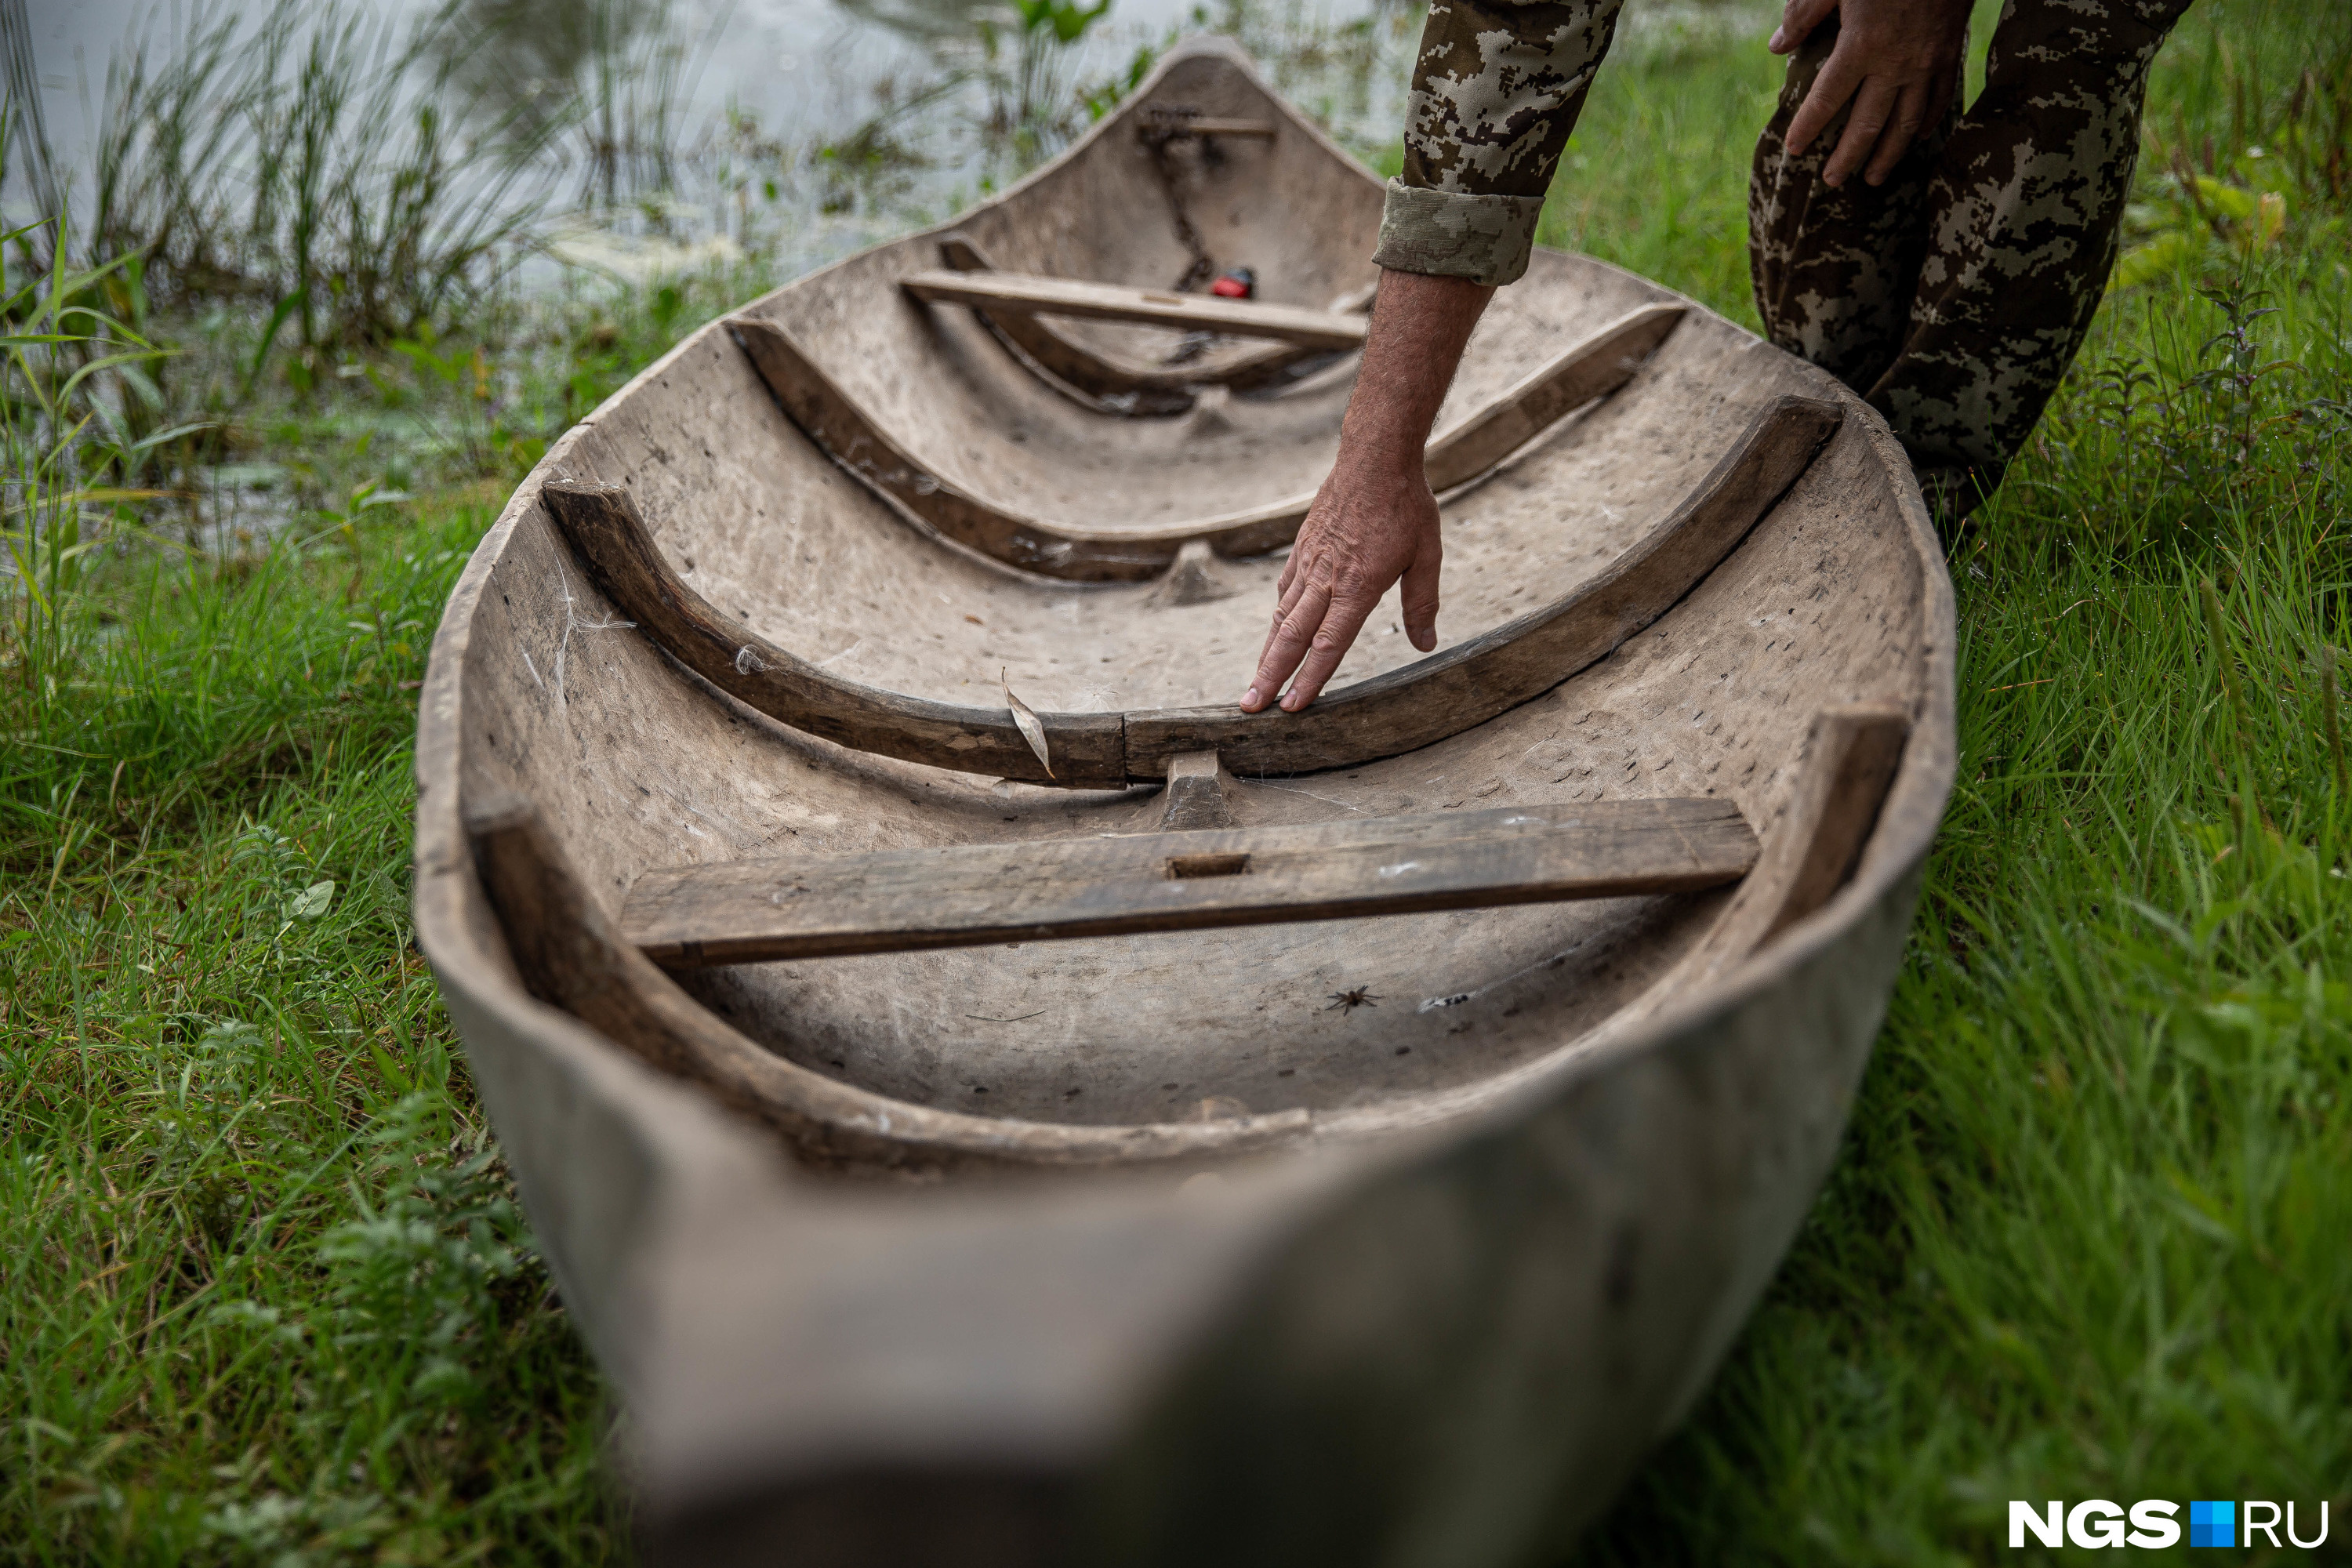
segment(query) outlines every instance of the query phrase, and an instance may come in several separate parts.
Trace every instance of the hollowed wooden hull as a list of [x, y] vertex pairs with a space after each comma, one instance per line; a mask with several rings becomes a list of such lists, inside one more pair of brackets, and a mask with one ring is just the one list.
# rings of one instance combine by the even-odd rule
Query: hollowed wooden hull
[[[773, 1135], [529, 993], [475, 867], [466, 816], [494, 795], [528, 800], [607, 916], [646, 870], [730, 859], [1154, 831], [1160, 793], [1009, 784], [848, 748], [776, 723], [707, 686], [621, 621], [554, 523], [547, 483], [624, 487], [680, 582], [779, 649], [869, 688], [1002, 711], [1001, 679], [1041, 711], [1116, 713], [1231, 701], [1258, 650], [1279, 561], [1216, 558], [1209, 596], [1025, 573], [927, 534], [795, 428], [723, 326], [706, 327], [564, 438], [517, 493], [459, 583], [436, 640], [419, 723], [418, 929], [565, 1299], [621, 1392], [651, 1546], [675, 1562], [1504, 1562], [1591, 1517], [1702, 1388], [1785, 1248], [1830, 1163], [1899, 962], [1922, 861], [1952, 778], [1950, 587], [1907, 464], [1877, 419], [1832, 380], [1695, 306], [1631, 382], [1446, 500], [1445, 639], [1467, 641], [1596, 579], [1682, 501], [1758, 412], [1790, 395], [1837, 405], [1843, 421], [1785, 496], [1670, 610], [1543, 695], [1401, 756], [1233, 784], [1240, 826], [1677, 795], [1730, 800], [1770, 846], [1814, 713], [1859, 702], [1901, 710], [1911, 734], [1850, 881], [1824, 906], [1751, 952], [1722, 945], [1738, 900], [1724, 891], [756, 964], [682, 977], [694, 999], [927, 1160], [795, 1162]], [[1346, 400], [1347, 364], [1263, 396], [1205, 395], [1181, 415], [1121, 420], [1046, 384], [962, 309], [906, 300], [891, 280], [940, 264], [938, 237], [917, 235], [848, 260], [747, 308], [788, 326], [951, 478], [1073, 528], [1154, 530], [1313, 489]], [[1171, 102], [1275, 125], [1188, 190], [1213, 252], [1255, 268], [1267, 298], [1318, 306], [1367, 282], [1380, 195], [1221, 50], [1176, 54], [1124, 112], [1035, 178], [956, 221], [1003, 268], [1164, 289], [1185, 265], [1134, 118]], [[1583, 334], [1675, 295], [1597, 262], [1545, 252], [1481, 327], [1448, 408], [1475, 408]], [[1416, 658], [1384, 609], [1338, 679], [1361, 681]], [[1157, 353], [1139, 330], [1100, 328], [1105, 346]]]

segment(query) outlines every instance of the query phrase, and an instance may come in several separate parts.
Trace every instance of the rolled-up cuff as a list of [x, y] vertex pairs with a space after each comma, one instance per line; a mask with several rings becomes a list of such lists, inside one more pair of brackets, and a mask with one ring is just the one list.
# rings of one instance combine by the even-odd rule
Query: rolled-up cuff
[[1394, 177], [1389, 181], [1379, 243], [1373, 259], [1381, 268], [1428, 275], [1459, 277], [1493, 287], [1512, 283], [1526, 272], [1544, 198], [1445, 192], [1408, 185]]

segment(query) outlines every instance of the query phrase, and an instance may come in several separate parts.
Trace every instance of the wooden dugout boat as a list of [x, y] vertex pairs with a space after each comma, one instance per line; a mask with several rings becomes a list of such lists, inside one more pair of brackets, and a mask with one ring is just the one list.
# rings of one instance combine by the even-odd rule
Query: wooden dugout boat
[[[654, 1555], [677, 1563], [1507, 1562], [1587, 1522], [1704, 1387], [1786, 1247], [1830, 1163], [1893, 980], [1953, 763], [1952, 598], [1918, 489], [1884, 425], [1832, 379], [1641, 278], [1549, 251], [1489, 310], [1440, 421], [1449, 647], [1420, 659], [1380, 615], [1315, 710], [1245, 718], [1227, 705], [1258, 648], [1284, 541], [1330, 457], [1381, 194], [1223, 47], [1188, 46], [1069, 153], [944, 230], [895, 241], [790, 285], [687, 341], [563, 438], [517, 493], [464, 574], [436, 638], [419, 723], [418, 928], [561, 1289], [627, 1407], [628, 1463]], [[1218, 264], [1254, 267], [1261, 295], [1193, 338], [1181, 219]]]

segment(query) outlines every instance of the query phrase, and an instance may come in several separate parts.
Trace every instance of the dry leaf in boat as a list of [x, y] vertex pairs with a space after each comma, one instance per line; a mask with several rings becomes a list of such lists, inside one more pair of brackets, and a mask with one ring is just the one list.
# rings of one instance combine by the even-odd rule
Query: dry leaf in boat
[[1035, 712], [1009, 689], [1009, 668], [1001, 671], [1000, 680], [1015, 723], [1045, 770], [1049, 778], [1055, 777], [1051, 763], [1045, 730]]

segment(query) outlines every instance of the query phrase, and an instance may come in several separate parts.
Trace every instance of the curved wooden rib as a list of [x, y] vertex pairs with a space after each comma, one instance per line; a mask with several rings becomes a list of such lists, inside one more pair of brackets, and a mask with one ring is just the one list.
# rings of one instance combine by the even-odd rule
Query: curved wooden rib
[[1303, 1110], [1186, 1123], [1081, 1126], [983, 1118], [933, 1110], [839, 1082], [765, 1049], [722, 1022], [617, 934], [600, 909], [588, 898], [530, 802], [509, 795], [487, 803], [467, 819], [479, 875], [525, 986], [542, 1002], [562, 1008], [656, 1070], [702, 1085], [730, 1108], [769, 1126], [802, 1161], [822, 1167], [906, 1171], [1153, 1163], [1231, 1153], [1287, 1142], [1309, 1132], [1310, 1114]]
[[1214, 750], [1224, 767], [1239, 773], [1303, 773], [1350, 766], [1418, 749], [1467, 730], [1539, 695], [1602, 658], [1662, 616], [1717, 566], [1794, 484], [1843, 419], [1836, 404], [1788, 395], [1765, 410], [1677, 510], [1599, 577], [1559, 602], [1413, 664], [1324, 695], [1302, 714], [1271, 709], [1251, 716], [1232, 706], [1129, 713], [1124, 727], [1129, 773], [1148, 778], [1179, 754]]
[[[1015, 356], [1048, 384], [1096, 412], [1132, 416], [1171, 416], [1189, 411], [1195, 402], [1192, 388], [1218, 384], [1244, 394], [1291, 381], [1339, 357], [1328, 352], [1280, 343], [1255, 345], [1210, 365], [1148, 365], [1077, 342], [1040, 316], [1007, 313], [1002, 317], [975, 307], [973, 316]], [[968, 273], [998, 271], [975, 243], [959, 231], [941, 237], [939, 248], [945, 267]], [[1368, 308], [1372, 295], [1367, 289], [1335, 304], [1333, 310], [1353, 313]]]
[[1122, 789], [1127, 786], [1119, 714], [1040, 714], [1053, 766], [1050, 774], [1028, 744], [1009, 710], [986, 710], [939, 703], [887, 692], [835, 678], [724, 618], [671, 570], [625, 489], [556, 483], [542, 488], [547, 507], [601, 592], [652, 640], [709, 683], [783, 724], [860, 750], [942, 767], [1075, 788]]
[[[1264, 507], [1160, 528], [1126, 531], [1055, 528], [987, 500], [927, 472], [861, 405], [826, 375], [782, 326], [763, 317], [730, 318], [728, 328], [793, 423], [838, 462], [942, 536], [1013, 566], [1069, 581], [1144, 581], [1164, 571], [1185, 542], [1205, 538], [1222, 555], [1258, 555], [1290, 542], [1313, 500], [1309, 492]], [[1426, 461], [1433, 489], [1448, 489], [1482, 473], [1574, 408], [1622, 387], [1683, 317], [1683, 306], [1645, 306], [1578, 343], [1430, 443]]]
[[1663, 303], [1639, 308], [1573, 346], [1433, 438], [1424, 454], [1425, 475], [1432, 490], [1442, 492], [1465, 483], [1490, 469], [1575, 409], [1622, 388], [1687, 313], [1681, 304]]
[[711, 684], [782, 723], [862, 750], [947, 768], [1075, 788], [1115, 789], [1164, 778], [1176, 757], [1213, 751], [1232, 772], [1302, 773], [1356, 766], [1434, 744], [1535, 698], [1604, 657], [1654, 621], [1710, 573], [1794, 484], [1843, 419], [1838, 405], [1790, 395], [1758, 414], [1736, 446], [1667, 520], [1595, 580], [1550, 605], [1417, 663], [1325, 695], [1307, 712], [1244, 714], [1234, 707], [1040, 716], [1054, 766], [1049, 773], [1028, 746], [1010, 711], [958, 707], [886, 692], [835, 678], [730, 623], [673, 573], [624, 489], [548, 483], [544, 500], [602, 593], [650, 638]]
[[1829, 901], [1851, 876], [1897, 770], [1911, 726], [1908, 709], [1892, 702], [1872, 702], [1817, 712], [1801, 750], [1795, 785], [1780, 816], [1767, 832], [1759, 862], [1708, 933], [1684, 959], [1679, 967], [1692, 983], [1712, 983], [1758, 949]]

